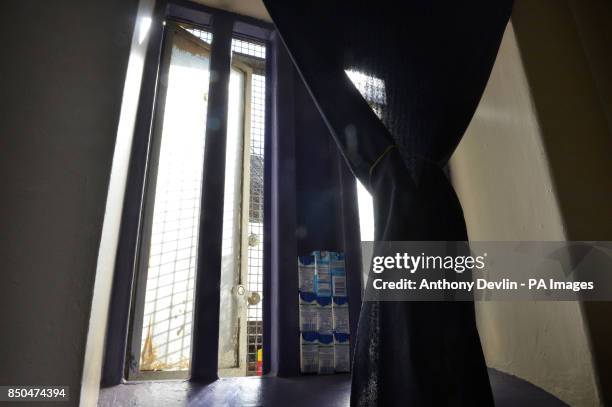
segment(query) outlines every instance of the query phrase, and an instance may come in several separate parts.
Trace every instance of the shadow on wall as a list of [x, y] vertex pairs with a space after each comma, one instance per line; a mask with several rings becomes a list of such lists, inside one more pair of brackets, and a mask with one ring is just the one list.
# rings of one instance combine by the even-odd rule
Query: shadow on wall
[[[612, 240], [612, 183], [610, 179], [612, 172], [612, 54], [609, 47], [612, 36], [612, 3], [589, 0], [583, 1], [573, 0], [563, 1], [547, 0], [543, 1], [518, 1], [514, 11], [513, 22], [529, 85], [532, 93], [553, 180], [567, 234], [568, 240]], [[605, 405], [612, 405], [612, 326], [609, 322], [612, 314], [612, 302], [585, 302], [582, 307], [602, 399]]]

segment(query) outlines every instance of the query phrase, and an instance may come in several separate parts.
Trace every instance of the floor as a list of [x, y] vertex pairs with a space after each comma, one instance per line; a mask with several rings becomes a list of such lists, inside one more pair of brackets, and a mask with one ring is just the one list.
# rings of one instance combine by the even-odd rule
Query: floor
[[[171, 407], [176, 406], [229, 406], [247, 406], [333, 407], [348, 406], [349, 401], [350, 379], [349, 375], [335, 375], [331, 376], [314, 376], [291, 378], [280, 378], [274, 377], [260, 378], [254, 377], [221, 379], [208, 385], [196, 384], [185, 381], [145, 382], [126, 384], [102, 390], [99, 403], [100, 407], [155, 406]], [[567, 405], [544, 391], [527, 382], [512, 376], [490, 369], [489, 374], [495, 398], [496, 407], [567, 407]]]

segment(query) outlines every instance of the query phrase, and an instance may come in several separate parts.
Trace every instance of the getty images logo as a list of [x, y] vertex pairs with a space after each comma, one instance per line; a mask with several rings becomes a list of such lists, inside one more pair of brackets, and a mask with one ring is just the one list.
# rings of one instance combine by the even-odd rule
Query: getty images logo
[[487, 253], [477, 256], [457, 256], [425, 255], [425, 252], [418, 255], [410, 255], [407, 253], [396, 253], [395, 255], [387, 256], [374, 256], [372, 259], [372, 271], [377, 274], [389, 270], [403, 270], [414, 273], [420, 270], [434, 269], [435, 270], [452, 270], [460, 274], [467, 270], [474, 269], [481, 270], [486, 267], [485, 261]]

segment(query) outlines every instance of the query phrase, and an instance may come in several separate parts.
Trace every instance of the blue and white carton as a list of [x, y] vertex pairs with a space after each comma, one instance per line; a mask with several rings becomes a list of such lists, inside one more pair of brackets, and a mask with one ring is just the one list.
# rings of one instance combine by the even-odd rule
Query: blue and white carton
[[315, 259], [314, 255], [307, 255], [303, 256], [299, 256], [298, 259], [299, 290], [301, 292], [311, 293], [315, 293], [315, 273], [316, 269], [315, 264]]
[[350, 371], [349, 311], [344, 254], [340, 252], [315, 251], [308, 255], [298, 257], [299, 289], [300, 359], [300, 369], [302, 373], [332, 374], [336, 372], [346, 372]]
[[302, 373], [318, 373], [319, 367], [319, 347], [318, 334], [315, 332], [302, 332], [300, 335], [300, 369]]
[[343, 334], [350, 334], [349, 306], [347, 297], [333, 297], [332, 302], [332, 308], [333, 330], [335, 332]]
[[318, 332], [318, 304], [316, 294], [309, 292], [299, 292], [299, 316], [300, 332]]
[[349, 334], [338, 333], [334, 333], [334, 368], [335, 372], [350, 372], [350, 338]]
[[332, 296], [337, 297], [347, 297], [347, 284], [346, 279], [345, 260], [344, 253], [340, 252], [329, 252], [330, 262], [330, 270], [332, 286]]
[[319, 334], [318, 361], [318, 374], [333, 374], [335, 371], [335, 353], [334, 340], [333, 335], [323, 335]]
[[317, 297], [317, 332], [321, 335], [333, 335], [333, 316], [332, 297]]
[[326, 251], [315, 251], [313, 253], [315, 260], [315, 265], [316, 269], [315, 276], [315, 291], [318, 297], [331, 297], [332, 283], [330, 269], [330, 252]]

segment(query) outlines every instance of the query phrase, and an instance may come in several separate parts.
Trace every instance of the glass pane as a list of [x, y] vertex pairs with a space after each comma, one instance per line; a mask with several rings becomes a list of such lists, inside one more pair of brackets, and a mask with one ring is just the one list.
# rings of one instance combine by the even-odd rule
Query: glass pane
[[140, 367], [140, 371], [161, 370], [188, 370], [190, 361], [193, 303], [204, 147], [209, 79], [209, 51], [204, 43], [185, 31], [180, 30], [174, 35], [171, 53], [160, 150], [155, 193], [143, 319]]

